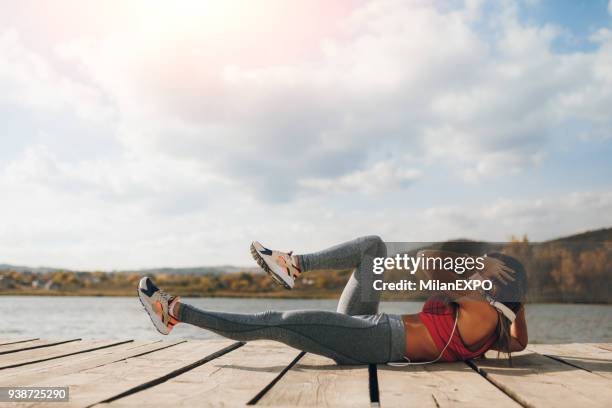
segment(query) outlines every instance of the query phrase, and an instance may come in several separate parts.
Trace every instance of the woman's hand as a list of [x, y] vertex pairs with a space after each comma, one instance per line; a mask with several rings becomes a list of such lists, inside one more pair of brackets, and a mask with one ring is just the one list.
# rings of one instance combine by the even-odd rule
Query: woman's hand
[[495, 279], [504, 285], [515, 280], [514, 276], [515, 272], [513, 269], [508, 266], [501, 260], [494, 257], [490, 257], [485, 255], [483, 263], [484, 263], [484, 268], [480, 271], [478, 273], [480, 279]]

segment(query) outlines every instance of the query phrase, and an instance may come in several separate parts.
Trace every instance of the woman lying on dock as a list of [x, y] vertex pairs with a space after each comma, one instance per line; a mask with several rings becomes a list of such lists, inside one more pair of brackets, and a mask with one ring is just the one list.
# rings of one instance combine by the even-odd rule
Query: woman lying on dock
[[[141, 278], [138, 289], [139, 298], [158, 331], [167, 335], [177, 323], [188, 323], [237, 341], [248, 341], [262, 339], [275, 340], [304, 351], [332, 358], [339, 364], [386, 363], [401, 362], [408, 364], [464, 360], [480, 356], [488, 350], [496, 350], [508, 353], [523, 350], [527, 343], [527, 330], [522, 299], [526, 289], [526, 275], [521, 263], [514, 258], [498, 253], [489, 254], [484, 259], [484, 269], [471, 279], [488, 279], [494, 283], [493, 289], [488, 291], [449, 292], [428, 299], [420, 313], [401, 315], [379, 313], [380, 291], [373, 289], [373, 281], [382, 279], [383, 275], [372, 273], [372, 258], [388, 256], [385, 243], [378, 236], [366, 236], [315, 253], [298, 255], [268, 249], [255, 241], [251, 246], [252, 255], [261, 267], [280, 283], [290, 289], [301, 275], [316, 270], [354, 270], [342, 293], [336, 312], [310, 310], [276, 311], [248, 314], [203, 310], [182, 302], [178, 296], [171, 295], [156, 287], [150, 277]], [[453, 271], [437, 270], [425, 272], [430, 278], [446, 281], [456, 280], [457, 276]], [[434, 255], [448, 252], [431, 250], [429, 255]]]

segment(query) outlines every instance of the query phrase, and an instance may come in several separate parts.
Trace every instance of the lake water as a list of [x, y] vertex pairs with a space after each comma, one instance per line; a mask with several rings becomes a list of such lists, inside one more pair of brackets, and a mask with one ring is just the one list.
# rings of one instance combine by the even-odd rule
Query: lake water
[[[156, 339], [164, 337], [157, 333], [136, 297], [16, 297], [2, 296], [0, 302], [3, 323], [0, 329], [0, 338], [29, 338], [34, 337], [50, 339], [63, 338], [106, 339]], [[599, 342], [612, 342], [612, 305], [542, 304], [530, 304], [526, 307], [530, 342], [535, 343]], [[245, 313], [269, 310], [314, 309], [335, 310], [336, 300], [209, 298], [186, 299], [185, 302], [207, 309]], [[219, 337], [215, 334], [187, 325], [178, 325], [169, 338], [203, 339]], [[399, 314], [416, 313], [422, 307], [422, 302], [382, 302], [380, 311]]]

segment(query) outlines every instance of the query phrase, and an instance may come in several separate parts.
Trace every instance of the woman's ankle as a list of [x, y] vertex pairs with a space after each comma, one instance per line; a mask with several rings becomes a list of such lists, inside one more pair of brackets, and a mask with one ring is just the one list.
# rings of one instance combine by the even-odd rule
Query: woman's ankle
[[291, 258], [292, 262], [296, 269], [298, 269], [301, 273], [302, 269], [301, 267], [299, 255], [292, 255]]
[[179, 316], [181, 305], [181, 304], [177, 297], [177, 299], [171, 303], [169, 309], [168, 313], [175, 319], [180, 321]]

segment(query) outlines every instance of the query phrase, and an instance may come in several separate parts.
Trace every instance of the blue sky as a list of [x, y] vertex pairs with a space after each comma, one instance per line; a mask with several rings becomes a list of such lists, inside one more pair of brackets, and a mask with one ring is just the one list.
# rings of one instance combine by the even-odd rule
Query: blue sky
[[535, 1], [532, 5], [528, 2], [520, 8], [519, 17], [524, 22], [536, 25], [545, 23], [558, 25], [567, 31], [566, 37], [559, 41], [557, 51], [564, 51], [575, 50], [590, 51], [594, 49], [594, 45], [588, 41], [589, 35], [601, 28], [610, 25], [611, 16], [607, 9], [609, 4], [608, 0], [561, 0], [549, 1]]
[[111, 1], [91, 3], [64, 0], [51, 7], [34, 1], [3, 4], [0, 18], [0, 116], [0, 187], [5, 198], [0, 201], [0, 263], [99, 269], [232, 264], [249, 265], [248, 243], [255, 238], [274, 248], [310, 251], [364, 234], [377, 234], [389, 241], [431, 241], [462, 237], [501, 240], [523, 234], [541, 240], [612, 225], [612, 5], [607, 1], [508, 0], [497, 2], [470, 0], [453, 2], [376, 0], [368, 1], [188, 1], [172, 4], [162, 1]]

